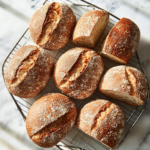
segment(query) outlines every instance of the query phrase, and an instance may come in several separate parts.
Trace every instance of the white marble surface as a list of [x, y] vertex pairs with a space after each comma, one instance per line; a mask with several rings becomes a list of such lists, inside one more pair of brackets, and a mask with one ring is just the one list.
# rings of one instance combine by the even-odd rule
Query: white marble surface
[[[20, 114], [11, 98], [8, 93], [5, 87], [1, 73], [1, 69], [0, 72], [0, 130], [0, 149], [3, 150], [43, 150], [31, 142], [28, 137], [25, 129], [25, 125], [23, 120]], [[25, 0], [0, 0], [0, 60], [0, 66], [2, 66], [3, 61], [24, 31], [27, 28], [30, 17], [34, 11], [33, 8], [35, 1]], [[142, 12], [135, 7], [132, 7], [119, 0], [88, 0], [91, 2], [103, 8], [121, 18], [123, 17], [127, 17], [131, 19], [138, 24], [141, 31], [141, 38], [140, 43], [138, 49], [142, 63], [143, 64], [150, 82], [150, 19], [149, 15]], [[125, 141], [120, 148], [120, 150], [127, 150], [125, 149], [134, 150], [149, 150], [150, 148], [150, 103], [149, 105], [144, 113], [130, 133], [125, 140]]]

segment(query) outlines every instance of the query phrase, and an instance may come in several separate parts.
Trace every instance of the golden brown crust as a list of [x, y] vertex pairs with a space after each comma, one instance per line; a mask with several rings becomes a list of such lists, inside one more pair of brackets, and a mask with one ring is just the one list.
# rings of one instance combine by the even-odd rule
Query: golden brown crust
[[64, 93], [72, 97], [79, 99], [83, 99], [89, 97], [90, 97], [97, 87], [97, 85], [103, 72], [104, 67], [103, 62], [100, 56], [95, 52], [89, 49], [83, 48], [74, 48], [68, 51], [60, 57], [56, 64], [54, 71], [54, 80], [57, 87]]
[[80, 48], [82, 49], [78, 48], [77, 47], [76, 52], [72, 51], [72, 49], [67, 51], [67, 52], [60, 57], [55, 66], [54, 72], [53, 76], [54, 74], [54, 80], [56, 80], [55, 83], [57, 83], [59, 85], [67, 74], [71, 69], [78, 59], [80, 55], [83, 50], [84, 49]]
[[101, 142], [107, 146], [113, 149], [119, 141], [121, 139], [124, 129], [125, 121], [125, 117], [121, 109], [116, 105], [108, 101], [100, 99], [97, 99], [97, 100], [90, 102], [84, 106], [80, 112], [77, 122], [77, 127], [83, 131], [87, 134], [93, 137]]
[[[44, 6], [40, 7], [35, 13], [31, 19], [29, 27], [32, 40], [38, 45], [45, 49], [50, 50], [57, 50], [65, 46], [69, 40], [71, 36], [76, 20], [76, 18], [71, 8], [64, 4], [56, 2], [52, 2], [54, 3], [47, 4]], [[55, 20], [54, 19], [53, 24], [55, 23], [54, 28], [52, 28], [48, 34], [49, 34], [49, 39], [43, 43], [42, 44], [38, 43], [40, 37], [43, 31], [45, 23], [45, 21], [49, 20], [50, 15], [47, 15], [48, 12], [51, 11], [52, 7], [51, 6], [55, 5], [55, 4], [59, 6], [58, 9], [60, 10], [55, 13], [59, 12], [57, 16], [59, 18]], [[36, 32], [37, 31], [39, 32]]]
[[127, 66], [126, 69], [128, 73], [128, 74], [132, 74], [134, 78], [134, 79], [131, 78], [132, 81], [130, 82], [134, 82], [131, 84], [134, 85], [134, 94], [136, 95], [133, 95], [137, 98], [141, 99], [143, 102], [143, 104], [147, 96], [148, 86], [147, 81], [144, 74], [137, 69], [132, 67]]
[[[109, 58], [111, 59], [111, 56], [113, 56], [117, 58], [118, 60], [118, 62], [122, 63], [127, 64], [128, 60], [129, 61], [136, 51], [140, 38], [140, 31], [138, 27], [134, 22], [129, 19], [125, 18], [122, 18], [111, 30], [108, 35], [105, 41], [103, 49], [101, 53], [104, 56], [109, 56], [106, 54], [110, 54]], [[113, 57], [112, 60], [114, 60]]]
[[109, 97], [122, 101], [126, 103], [134, 106], [143, 104], [147, 96], [148, 87], [147, 82], [145, 76], [142, 72], [135, 68], [127, 66], [124, 66], [120, 65], [122, 66], [117, 66], [110, 69], [105, 73], [99, 85], [99, 91]]
[[[95, 42], [91, 44], [87, 44], [92, 42], [91, 41], [90, 38], [88, 42], [88, 39], [84, 44], [79, 40], [83, 40], [81, 39], [85, 37], [90, 37], [93, 31], [95, 26], [99, 20], [100, 19], [104, 16], [107, 16], [107, 19], [106, 26], [109, 20], [109, 13], [105, 11], [101, 10], [92, 10], [90, 11], [89, 11], [82, 16], [77, 23], [74, 30], [73, 35], [73, 43], [79, 46], [87, 47], [91, 48], [95, 47], [96, 43], [97, 45], [98, 40], [94, 41]], [[100, 32], [99, 30], [98, 32]]]
[[103, 76], [102, 78], [99, 86], [99, 90], [101, 91], [101, 87], [103, 89], [107, 89], [119, 92], [122, 92], [127, 94], [129, 95], [133, 94], [131, 92], [131, 88], [132, 88], [129, 81], [128, 80], [127, 74], [125, 73], [126, 69], [126, 66], [120, 65], [122, 66], [113, 67], [108, 70], [107, 71]]
[[84, 106], [80, 112], [77, 122], [77, 127], [79, 128], [86, 133], [90, 135], [91, 131], [91, 130], [95, 124], [97, 116], [101, 110], [103, 110], [102, 108], [104, 105], [105, 107], [108, 102], [109, 101], [101, 101], [101, 103], [97, 100], [98, 101], [94, 101], [90, 102]]
[[37, 139], [33, 138], [32, 139], [33, 142], [40, 146], [45, 148], [49, 148], [54, 146], [63, 139], [64, 139], [67, 134], [73, 126], [75, 121], [73, 119], [69, 121], [64, 125], [60, 127], [62, 128], [58, 128], [58, 130], [57, 130], [54, 132], [53, 132], [47, 136], [42, 138]]
[[[39, 47], [27, 45], [21, 48], [16, 52], [10, 61], [6, 69], [5, 74], [5, 82], [7, 89], [8, 87], [9, 92], [19, 97], [24, 98], [31, 98], [37, 96], [45, 87], [49, 80], [51, 76], [53, 71], [54, 63], [52, 56], [48, 52], [38, 48]], [[37, 59], [35, 60], [33, 66], [25, 73], [27, 73], [25, 77], [17, 84], [13, 84], [13, 78], [14, 80], [16, 76], [16, 72], [20, 69], [18, 68], [23, 65], [24, 60], [28, 59], [28, 58], [33, 51], [35, 51], [36, 50], [40, 51], [39, 52]]]
[[[29, 111], [27, 115], [26, 122], [26, 127], [29, 137], [38, 145], [42, 147], [51, 147], [55, 145], [61, 140], [65, 137], [72, 127], [75, 121], [77, 113], [77, 110], [75, 104], [67, 97], [61, 94], [57, 93], [50, 93], [52, 94], [47, 94], [38, 99], [32, 106]], [[66, 115], [70, 113], [72, 113], [72, 114], [67, 121], [62, 124], [62, 122], [57, 121]], [[64, 118], [61, 120], [64, 121]], [[47, 128], [46, 130], [44, 129]]]
[[49, 8], [49, 5], [51, 4], [47, 4], [45, 5], [44, 5], [38, 9], [36, 11], [31, 18], [29, 25], [29, 27], [30, 35], [34, 43], [37, 43], [38, 40], [40, 35], [41, 35], [43, 27], [43, 26], [47, 12]]

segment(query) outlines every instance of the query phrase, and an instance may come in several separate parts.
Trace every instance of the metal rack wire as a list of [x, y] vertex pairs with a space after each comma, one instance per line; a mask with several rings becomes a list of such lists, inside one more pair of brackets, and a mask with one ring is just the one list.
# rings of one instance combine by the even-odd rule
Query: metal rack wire
[[[107, 99], [115, 103], [120, 106], [124, 113], [126, 117], [125, 129], [123, 137], [115, 148], [116, 149], [120, 148], [119, 147], [123, 142], [128, 134], [132, 129], [144, 111], [148, 103], [149, 99], [149, 90], [148, 93], [147, 98], [144, 104], [144, 105], [136, 107], [130, 106], [128, 105], [115, 100], [110, 99], [101, 94], [97, 89], [91, 97], [84, 100], [79, 100], [70, 98], [76, 103], [76, 104], [78, 111], [79, 112], [85, 104], [92, 100], [99, 98], [103, 99]], [[58, 149], [62, 149], [63, 147], [67, 147], [73, 150], [77, 149], [84, 150], [97, 150], [101, 149], [102, 150], [106, 149], [104, 150], [110, 149], [98, 141], [94, 139], [80, 130], [75, 126], [74, 126], [71, 131], [70, 131], [62, 142], [57, 144]], [[25, 121], [28, 111], [32, 105], [35, 100], [40, 97], [44, 94], [51, 92], [57, 92], [61, 93], [56, 87], [52, 79], [51, 78], [48, 84], [42, 93], [36, 97], [31, 99], [25, 99], [19, 98], [11, 94], [10, 94], [15, 103], [23, 118]], [[83, 0], [80, 1], [80, 5], [78, 4], [74, 4], [69, 0], [54, 0], [61, 2], [65, 3], [71, 7], [74, 12], [76, 16], [77, 20], [86, 12], [92, 9], [99, 9], [103, 10], [101, 8]], [[5, 70], [7, 66], [7, 65], [14, 54], [19, 48], [25, 45], [29, 45], [30, 44], [35, 45], [31, 40], [30, 38], [28, 29], [27, 29], [9, 54], [4, 62], [2, 68], [2, 73], [4, 78], [4, 76]], [[111, 29], [119, 20], [120, 19], [112, 14], [110, 14], [110, 17], [109, 22], [100, 40], [94, 50], [99, 51], [101, 42], [102, 42], [108, 33]], [[61, 55], [66, 51], [71, 48], [75, 47], [75, 46], [70, 39], [70, 41], [66, 46], [59, 50], [50, 52], [56, 62]], [[140, 70], [146, 75], [143, 67], [141, 63], [137, 52], [132, 58], [127, 65], [135, 67]], [[104, 72], [108, 70], [110, 68], [119, 64], [105, 58], [103, 58], [104, 66]], [[53, 0], [46, 0], [43, 4], [47, 3], [48, 2], [52, 2]]]

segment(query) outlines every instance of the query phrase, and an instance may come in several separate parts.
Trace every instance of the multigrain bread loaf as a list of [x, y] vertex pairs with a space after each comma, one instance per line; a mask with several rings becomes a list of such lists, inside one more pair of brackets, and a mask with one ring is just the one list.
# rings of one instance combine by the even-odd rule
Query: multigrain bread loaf
[[75, 122], [77, 114], [77, 110], [75, 104], [67, 97], [61, 94], [57, 93], [50, 93], [52, 94], [47, 94], [38, 99], [32, 106], [29, 111], [27, 115], [26, 122], [26, 126], [27, 132], [32, 141], [38, 145], [45, 148], [48, 148], [53, 146], [63, 139], [73, 126]]
[[111, 30], [106, 38], [103, 43], [101, 47], [100, 52], [101, 55], [106, 57], [114, 61], [125, 64], [129, 61], [136, 51], [140, 38], [140, 31], [137, 25], [132, 21], [126, 18], [122, 18]]
[[5, 77], [5, 82], [6, 86], [10, 93], [22, 98], [31, 98], [35, 97], [44, 89], [50, 78], [52, 74], [54, 66], [54, 62], [52, 57], [49, 52], [41, 49], [39, 47], [28, 45], [29, 46], [24, 46], [19, 49], [13, 56], [8, 65], [6, 69], [4, 79]]
[[73, 43], [79, 46], [87, 47], [92, 48], [94, 48], [96, 45], [99, 39], [103, 32], [109, 21], [109, 13], [105, 11], [101, 10], [91, 10], [82, 16], [77, 23], [75, 27], [75, 29], [73, 35]]
[[35, 43], [45, 49], [50, 50], [57, 50], [63, 47], [67, 44], [72, 33], [76, 22], [76, 18], [71, 8], [64, 4], [56, 2], [52, 2], [42, 6], [34, 13], [30, 21], [29, 27], [30, 35], [34, 43]]
[[108, 101], [100, 99], [97, 99], [97, 100], [90, 102], [84, 106], [80, 112], [79, 116], [77, 120], [77, 127], [83, 131], [87, 134], [98, 140], [104, 144], [112, 149], [114, 148], [121, 138], [123, 134], [125, 122], [125, 119], [124, 114], [120, 108], [116, 105]]
[[73, 97], [77, 99], [84, 99], [92, 95], [95, 90], [96, 89], [101, 76], [103, 72], [104, 68], [103, 62], [100, 56], [96, 52], [86, 48], [73, 48], [62, 55], [57, 62], [54, 71], [54, 75], [53, 73], [55, 83], [58, 88], [64, 93], [71, 97]]
[[126, 66], [121, 66], [123, 65], [115, 67], [114, 67], [108, 70], [103, 77], [100, 83], [99, 87], [99, 91], [109, 97], [126, 103], [132, 105], [142, 105], [144, 102], [147, 96], [147, 92], [148, 88], [147, 81], [143, 73], [137, 69], [132, 67]]

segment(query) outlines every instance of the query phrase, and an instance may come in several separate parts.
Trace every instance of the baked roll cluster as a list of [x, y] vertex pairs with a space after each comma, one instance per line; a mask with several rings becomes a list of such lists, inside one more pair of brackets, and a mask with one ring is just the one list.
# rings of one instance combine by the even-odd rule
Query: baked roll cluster
[[[48, 148], [53, 146], [63, 139], [73, 126], [77, 118], [77, 127], [89, 135], [98, 140], [110, 148], [114, 148], [122, 137], [125, 124], [125, 117], [123, 112], [120, 107], [110, 101], [99, 99], [89, 102], [82, 108], [77, 117], [77, 109], [74, 103], [69, 97], [83, 100], [90, 97], [98, 87], [99, 91], [108, 97], [121, 101], [130, 105], [138, 106], [143, 104], [147, 96], [148, 87], [146, 78], [142, 72], [135, 68], [129, 66], [121, 65], [111, 68], [102, 76], [104, 69], [103, 61], [101, 55], [119, 63], [127, 64], [136, 51], [140, 37], [140, 31], [137, 25], [132, 21], [126, 18], [122, 18], [111, 30], [103, 42], [101, 47], [100, 54], [89, 48], [94, 48], [102, 35], [109, 21], [109, 13], [105, 11], [95, 10], [89, 11], [81, 17], [75, 27], [76, 18], [70, 7], [64, 4], [56, 2], [53, 2], [40, 7], [33, 15], [30, 21], [29, 29], [32, 40], [39, 46], [26, 45], [19, 49], [14, 55], [7, 66], [4, 77], [6, 86], [9, 92], [21, 98], [32, 98], [37, 96], [43, 91], [52, 75], [57, 88], [67, 96], [57, 93], [48, 93], [37, 100], [32, 106], [27, 114], [26, 123], [27, 132], [32, 141], [41, 147]], [[66, 45], [70, 38], [73, 34], [72, 40], [74, 44], [81, 47], [76, 47], [69, 50], [62, 55], [57, 62], [54, 69], [54, 61], [49, 52], [60, 49]]]

